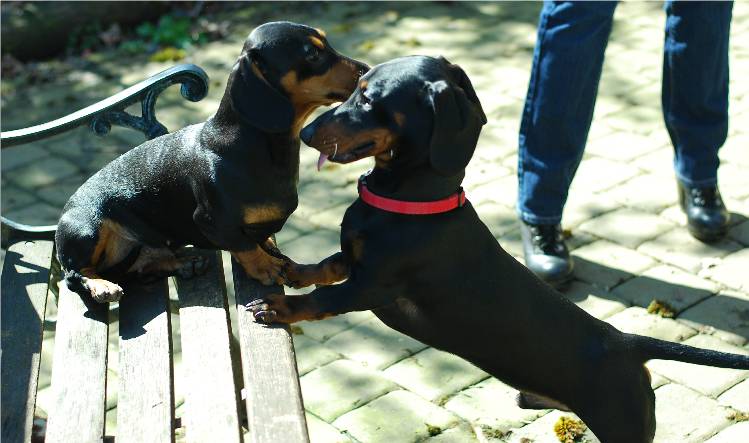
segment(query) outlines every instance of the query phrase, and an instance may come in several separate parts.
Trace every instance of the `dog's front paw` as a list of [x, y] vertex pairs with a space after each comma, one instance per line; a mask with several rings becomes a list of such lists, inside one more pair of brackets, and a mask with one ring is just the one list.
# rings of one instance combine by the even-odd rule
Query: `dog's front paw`
[[86, 282], [86, 286], [94, 300], [100, 303], [116, 302], [120, 300], [123, 295], [123, 289], [118, 284], [102, 279], [88, 279]]
[[285, 261], [279, 258], [268, 256], [260, 257], [256, 263], [247, 270], [249, 275], [260, 282], [264, 285], [268, 286], [276, 284], [283, 284], [286, 279], [284, 273]]
[[286, 323], [290, 323], [291, 313], [285, 295], [281, 294], [273, 294], [264, 298], [254, 300], [245, 305], [246, 309], [252, 313], [255, 321], [266, 324], [275, 322]]
[[307, 287], [315, 284], [312, 274], [310, 270], [316, 267], [313, 265], [304, 265], [295, 263], [291, 261], [286, 261], [283, 268], [284, 285], [297, 289]]
[[231, 251], [232, 256], [243, 268], [248, 276], [267, 286], [275, 284], [281, 284], [285, 282], [284, 270], [286, 259], [279, 257], [275, 257], [270, 255], [259, 246], [254, 249], [249, 251]]
[[273, 294], [260, 299], [255, 300], [245, 305], [247, 310], [253, 313], [255, 321], [262, 323], [284, 323], [288, 324], [308, 320], [319, 320], [328, 317], [333, 314], [321, 310], [314, 298], [308, 295], [292, 296], [287, 296], [283, 294]]

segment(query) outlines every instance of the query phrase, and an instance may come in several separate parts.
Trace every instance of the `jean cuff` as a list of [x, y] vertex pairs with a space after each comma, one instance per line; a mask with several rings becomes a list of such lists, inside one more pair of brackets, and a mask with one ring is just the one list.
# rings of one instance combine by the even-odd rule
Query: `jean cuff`
[[540, 217], [525, 211], [518, 210], [517, 212], [520, 220], [527, 224], [540, 225], [557, 225], [561, 223], [562, 215], [554, 216], [550, 216]]
[[677, 172], [676, 175], [677, 180], [685, 186], [690, 187], [702, 187], [717, 186], [717, 181], [718, 183], [717, 177], [699, 180], [694, 181], [687, 178], [683, 176]]

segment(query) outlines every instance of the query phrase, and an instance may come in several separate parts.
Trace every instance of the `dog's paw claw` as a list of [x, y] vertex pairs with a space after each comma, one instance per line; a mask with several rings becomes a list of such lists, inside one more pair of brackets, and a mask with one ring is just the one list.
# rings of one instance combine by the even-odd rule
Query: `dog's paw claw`
[[271, 309], [269, 304], [266, 300], [262, 299], [257, 299], [245, 305], [246, 310], [252, 313], [255, 321], [263, 323], [272, 323], [277, 317], [277, 313], [275, 310]]
[[266, 311], [260, 311], [253, 313], [254, 317], [257, 322], [267, 323], [271, 323], [275, 321], [277, 315], [276, 311], [272, 310], [268, 310]]
[[250, 311], [256, 309], [261, 309], [261, 306], [265, 306], [267, 309], [267, 305], [264, 299], [257, 299], [245, 304], [245, 309]]
[[273, 294], [265, 298], [257, 299], [250, 302], [245, 305], [246, 310], [253, 314], [252, 315], [256, 322], [265, 323], [271, 323], [279, 321], [279, 309], [283, 310], [284, 303], [282, 300], [286, 297], [280, 294]]

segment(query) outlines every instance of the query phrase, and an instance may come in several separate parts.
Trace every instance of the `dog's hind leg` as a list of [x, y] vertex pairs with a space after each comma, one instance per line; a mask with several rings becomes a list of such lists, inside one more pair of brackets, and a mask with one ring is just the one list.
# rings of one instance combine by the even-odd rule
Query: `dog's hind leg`
[[197, 253], [191, 248], [183, 248], [176, 251], [166, 248], [156, 248], [146, 246], [142, 247], [138, 256], [134, 263], [130, 267], [127, 273], [136, 273], [140, 281], [147, 283], [157, 279], [164, 278], [168, 276], [177, 275], [185, 279], [187, 279], [204, 274], [208, 269], [208, 260], [204, 255]]
[[558, 401], [541, 395], [522, 391], [517, 394], [516, 400], [518, 407], [525, 409], [557, 409], [563, 411], [572, 411], [569, 407]]
[[121, 286], [102, 277], [102, 272], [115, 267], [129, 256], [138, 245], [124, 227], [109, 219], [100, 220], [85, 213], [81, 214], [73, 210], [64, 214], [60, 221], [56, 235], [57, 254], [65, 274], [65, 284], [73, 291], [91, 296], [96, 301], [102, 303], [119, 300], [123, 293]]
[[649, 375], [643, 365], [620, 365], [616, 370], [606, 370], [599, 373], [596, 382], [585, 388], [586, 392], [582, 404], [576, 407], [575, 411], [602, 443], [652, 443], [656, 431], [655, 409], [655, 395], [651, 388]]

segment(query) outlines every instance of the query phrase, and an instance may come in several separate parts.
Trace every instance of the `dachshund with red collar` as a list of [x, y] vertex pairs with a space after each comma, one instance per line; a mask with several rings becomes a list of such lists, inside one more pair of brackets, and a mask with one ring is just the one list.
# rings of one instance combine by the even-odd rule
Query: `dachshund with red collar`
[[543, 282], [502, 249], [463, 194], [460, 185], [486, 119], [470, 81], [462, 69], [441, 58], [414, 56], [394, 60], [375, 67], [359, 81], [358, 88], [344, 104], [321, 115], [301, 132], [303, 141], [321, 152], [322, 159], [343, 164], [374, 156], [376, 168], [359, 183], [360, 196], [347, 210], [341, 226], [341, 251], [316, 265], [301, 267], [295, 277], [297, 285], [326, 284], [303, 296], [272, 295], [248, 304], [257, 321], [289, 323], [323, 318], [352, 311], [372, 310], [385, 324], [431, 346], [458, 355], [521, 391], [518, 399], [520, 407], [569, 409], [579, 415], [603, 443], [645, 443], [653, 441], [655, 430], [655, 398], [644, 362], [653, 358], [729, 368], [749, 369], [749, 357], [687, 346], [623, 332], [590, 315]]

